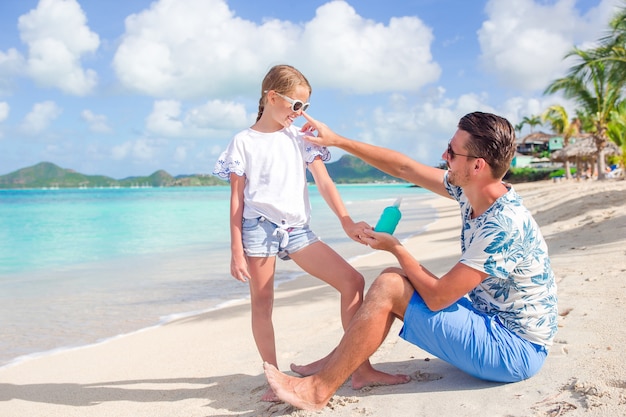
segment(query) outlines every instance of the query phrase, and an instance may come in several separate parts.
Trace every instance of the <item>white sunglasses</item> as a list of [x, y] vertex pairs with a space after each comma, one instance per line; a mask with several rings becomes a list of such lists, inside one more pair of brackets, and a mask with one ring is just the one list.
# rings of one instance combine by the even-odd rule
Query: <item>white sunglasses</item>
[[310, 104], [309, 101], [305, 103], [300, 100], [296, 99], [295, 100], [291, 98], [279, 93], [275, 91], [276, 94], [291, 104], [291, 110], [295, 112], [301, 111], [305, 111], [309, 108]]

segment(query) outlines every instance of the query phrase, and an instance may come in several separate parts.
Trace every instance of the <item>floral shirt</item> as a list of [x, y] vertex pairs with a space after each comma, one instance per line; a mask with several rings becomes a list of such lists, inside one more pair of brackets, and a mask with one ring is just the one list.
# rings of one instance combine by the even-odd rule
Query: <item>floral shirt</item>
[[490, 275], [468, 294], [473, 305], [479, 311], [496, 317], [506, 328], [532, 343], [549, 347], [557, 331], [557, 296], [555, 279], [550, 263], [547, 246], [538, 226], [529, 211], [523, 206], [521, 197], [507, 184], [508, 192], [497, 200], [489, 209], [472, 220], [472, 208], [461, 188], [450, 184], [446, 173], [444, 181], [449, 194], [460, 203], [463, 224], [461, 236], [461, 246], [462, 254], [460, 262], [472, 268]]

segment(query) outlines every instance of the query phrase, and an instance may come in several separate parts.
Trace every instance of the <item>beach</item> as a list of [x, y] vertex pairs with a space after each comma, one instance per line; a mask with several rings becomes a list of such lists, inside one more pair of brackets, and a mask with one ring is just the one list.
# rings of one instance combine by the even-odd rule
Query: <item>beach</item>
[[[535, 377], [510, 385], [477, 380], [397, 337], [401, 324], [397, 320], [384, 343], [371, 359], [375, 367], [386, 372], [411, 374], [412, 380], [404, 385], [353, 390], [346, 382], [321, 412], [306, 412], [282, 403], [265, 403], [258, 400], [267, 387], [260, 359], [252, 339], [248, 300], [242, 300], [220, 309], [188, 317], [95, 344], [39, 357], [0, 369], [0, 417], [47, 416], [169, 416], [573, 416], [618, 416], [626, 413], [626, 334], [622, 326], [622, 306], [626, 297], [626, 180], [580, 181], [522, 183], [514, 186], [534, 215], [548, 243], [552, 263], [557, 279], [559, 302], [559, 331], [544, 367]], [[281, 285], [276, 294], [274, 318], [279, 366], [285, 372], [291, 362], [303, 364], [324, 356], [337, 344], [342, 334], [338, 293], [313, 278], [305, 276]], [[437, 210], [437, 220], [427, 226], [426, 231], [404, 242], [411, 252], [435, 274], [443, 274], [458, 260], [460, 216], [455, 201], [434, 197], [423, 201]], [[355, 259], [352, 264], [365, 275], [367, 287], [384, 267], [397, 264], [388, 253], [378, 252]]]

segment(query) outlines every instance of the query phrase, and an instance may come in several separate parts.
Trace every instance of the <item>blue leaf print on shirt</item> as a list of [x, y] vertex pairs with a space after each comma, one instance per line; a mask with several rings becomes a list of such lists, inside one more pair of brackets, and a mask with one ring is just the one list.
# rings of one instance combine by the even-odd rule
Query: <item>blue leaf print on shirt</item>
[[499, 279], [495, 278], [488, 279], [485, 283], [489, 288], [492, 294], [495, 299], [502, 299], [503, 302], [508, 300], [510, 291], [513, 290], [516, 292], [522, 292], [522, 288], [516, 281], [514, 276], [509, 274], [506, 270], [496, 264], [495, 260], [490, 256], [485, 263], [485, 271], [494, 277], [500, 277]]
[[[491, 221], [485, 223], [481, 237], [485, 239], [492, 239], [488, 246], [485, 248], [485, 252], [492, 254], [499, 254], [506, 263], [511, 262], [515, 265], [524, 255], [524, 240], [519, 238], [520, 233], [513, 223], [511, 219], [505, 216], [499, 215], [494, 217]], [[496, 275], [501, 277], [503, 275]]]

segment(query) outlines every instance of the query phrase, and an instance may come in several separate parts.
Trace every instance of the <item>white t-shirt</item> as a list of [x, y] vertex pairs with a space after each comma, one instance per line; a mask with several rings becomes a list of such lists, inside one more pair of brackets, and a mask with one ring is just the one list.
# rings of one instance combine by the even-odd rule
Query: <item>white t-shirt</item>
[[523, 205], [520, 196], [508, 185], [509, 191], [501, 197], [485, 212], [472, 220], [472, 208], [461, 188], [450, 184], [445, 175], [445, 184], [449, 194], [459, 202], [463, 223], [461, 235], [461, 246], [462, 254], [460, 262], [472, 268], [490, 275], [468, 294], [474, 308], [491, 316], [495, 315], [504, 326], [521, 337], [533, 343], [549, 347], [557, 331], [557, 296], [555, 278], [551, 267], [547, 246], [538, 226], [530, 213]]
[[279, 131], [268, 133], [259, 132], [249, 128], [235, 135], [216, 163], [213, 174], [228, 180], [231, 173], [246, 177], [243, 218], [251, 218], [264, 217], [282, 228], [306, 226], [310, 219], [310, 206], [306, 176], [306, 166], [319, 156], [325, 161], [330, 160], [330, 153], [326, 148], [315, 145], [305, 140], [305, 134], [293, 125]]

